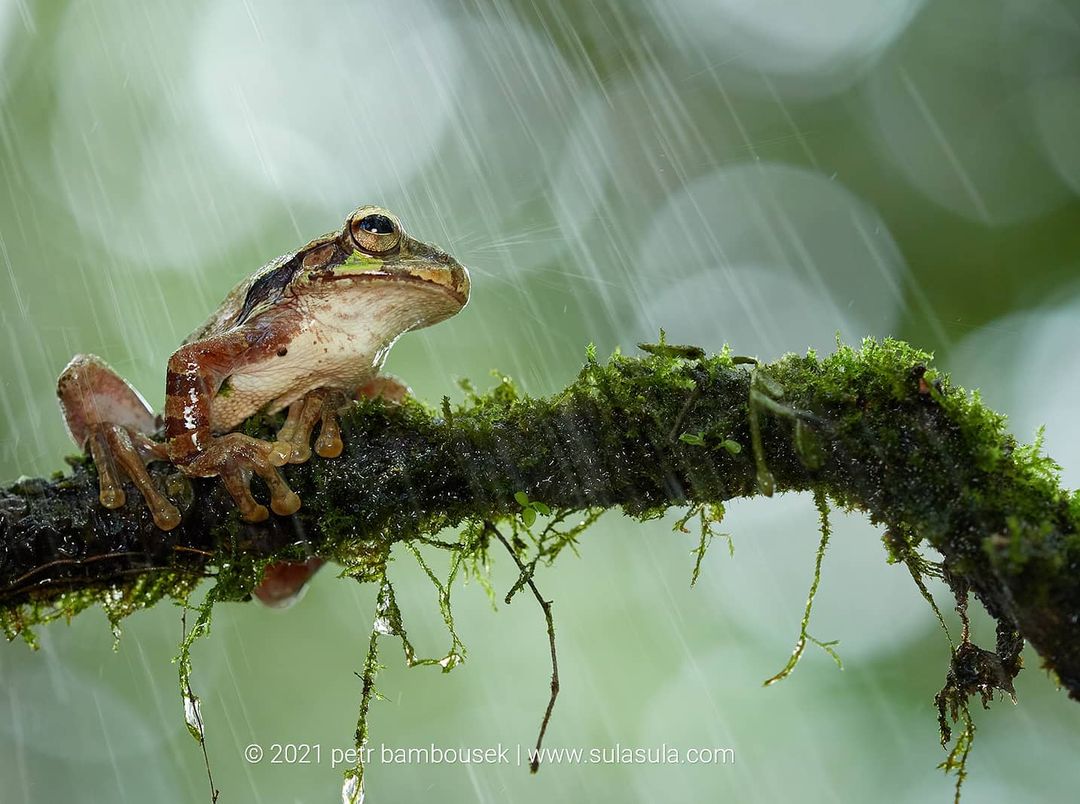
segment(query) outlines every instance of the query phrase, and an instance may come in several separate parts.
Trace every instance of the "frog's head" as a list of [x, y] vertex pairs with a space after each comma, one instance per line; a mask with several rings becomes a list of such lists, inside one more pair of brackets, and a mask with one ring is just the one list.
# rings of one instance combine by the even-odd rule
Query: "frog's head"
[[438, 288], [456, 303], [454, 313], [467, 303], [470, 291], [470, 281], [468, 271], [448, 254], [436, 247], [412, 238], [404, 231], [398, 218], [387, 210], [373, 206], [362, 206], [347, 218], [342, 236], [343, 245], [352, 247], [352, 252], [343, 264], [334, 268], [335, 274], [354, 275], [369, 273], [383, 274], [392, 281], [424, 283]]
[[468, 301], [470, 290], [469, 272], [451, 256], [438, 248], [407, 235], [395, 214], [376, 206], [361, 206], [349, 216], [340, 232], [314, 241], [296, 255], [293, 263], [295, 274], [289, 285], [300, 295], [331, 300], [340, 313], [349, 307], [357, 315], [378, 319], [377, 324], [388, 330], [416, 329], [439, 322], [459, 312]]

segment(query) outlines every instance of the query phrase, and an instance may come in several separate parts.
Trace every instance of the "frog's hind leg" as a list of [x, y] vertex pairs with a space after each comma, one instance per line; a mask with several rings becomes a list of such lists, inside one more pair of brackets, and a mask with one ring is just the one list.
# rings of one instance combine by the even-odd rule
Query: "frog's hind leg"
[[357, 399], [364, 398], [381, 398], [394, 405], [400, 405], [411, 392], [409, 388], [403, 381], [391, 375], [379, 375], [357, 389], [355, 396]]
[[111, 369], [101, 358], [90, 354], [79, 354], [72, 358], [58, 379], [57, 395], [69, 434], [78, 446], [85, 447], [93, 424], [112, 423], [145, 434], [153, 433], [156, 427], [156, 418], [144, 398], [128, 383]]
[[126, 498], [122, 485], [125, 477], [131, 479], [144, 498], [158, 527], [168, 531], [180, 522], [180, 512], [159, 491], [148, 474], [146, 464], [155, 460], [167, 460], [163, 445], [153, 441], [148, 434], [155, 430], [156, 420], [149, 406], [136, 390], [112, 370], [104, 361], [93, 355], [76, 355], [60, 375], [57, 391], [64, 418], [73, 441], [84, 449], [89, 449], [99, 475], [99, 500], [105, 508], [114, 509], [124, 505]]

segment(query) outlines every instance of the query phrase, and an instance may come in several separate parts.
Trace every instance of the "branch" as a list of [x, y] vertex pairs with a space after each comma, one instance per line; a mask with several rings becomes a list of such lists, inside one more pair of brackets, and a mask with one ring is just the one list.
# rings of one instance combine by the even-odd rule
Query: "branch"
[[[219, 599], [246, 599], [267, 560], [320, 555], [338, 561], [357, 577], [376, 577], [394, 541], [431, 537], [445, 527], [508, 518], [522, 512], [516, 492], [562, 511], [620, 506], [629, 516], [650, 517], [673, 505], [712, 504], [769, 491], [815, 491], [886, 526], [889, 551], [911, 569], [932, 567], [916, 551], [925, 542], [942, 554], [942, 573], [954, 590], [972, 590], [999, 623], [999, 653], [978, 656], [1011, 679], [1019, 668], [1019, 636], [1030, 641], [1073, 698], [1080, 699], [1080, 496], [1061, 489], [1053, 462], [1005, 433], [1003, 419], [929, 368], [930, 356], [897, 341], [867, 342], [858, 351], [843, 347], [827, 358], [793, 356], [762, 366], [686, 347], [653, 346], [645, 358], [614, 357], [602, 366], [591, 357], [573, 384], [551, 398], [520, 398], [507, 380], [487, 395], [435, 412], [411, 401], [399, 408], [367, 401], [342, 418], [347, 451], [333, 462], [317, 458], [287, 470], [288, 480], [304, 501], [301, 513], [253, 527], [239, 523], [233, 505], [216, 481], [189, 481], [160, 466], [155, 475], [184, 512], [183, 524], [167, 534], [156, 529], [136, 493], [121, 511], [108, 512], [97, 503], [94, 467], [82, 459], [68, 478], [21, 480], [0, 493], [0, 619], [11, 637], [29, 626], [101, 601], [114, 619], [168, 596], [183, 598], [203, 576], [217, 576]], [[259, 418], [246, 424], [248, 433], [267, 434], [273, 424]]]

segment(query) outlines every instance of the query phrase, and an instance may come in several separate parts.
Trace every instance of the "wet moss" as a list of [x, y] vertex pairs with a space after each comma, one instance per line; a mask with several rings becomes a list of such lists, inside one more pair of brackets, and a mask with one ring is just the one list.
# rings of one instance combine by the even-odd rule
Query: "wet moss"
[[[463, 568], [487, 566], [484, 522], [504, 523], [525, 567], [551, 561], [580, 536], [581, 529], [544, 524], [583, 511], [583, 522], [614, 506], [641, 520], [658, 516], [673, 506], [689, 506], [702, 516], [698, 565], [712, 535], [708, 526], [729, 499], [779, 491], [810, 491], [842, 508], [865, 511], [890, 534], [888, 556], [907, 565], [919, 586], [924, 574], [939, 574], [956, 589], [971, 590], [1005, 631], [1029, 639], [1074, 698], [1080, 695], [1080, 495], [1061, 489], [1057, 467], [1036, 442], [1025, 447], [1006, 431], [1004, 419], [932, 366], [932, 355], [895, 340], [865, 340], [858, 349], [840, 344], [833, 355], [790, 355], [769, 364], [660, 341], [638, 358], [617, 353], [602, 363], [591, 348], [579, 374], [565, 389], [549, 397], [531, 398], [501, 374], [484, 394], [465, 383], [463, 401], [432, 408], [413, 400], [396, 407], [377, 400], [359, 401], [342, 419], [347, 451], [337, 461], [314, 459], [285, 473], [305, 505], [297, 515], [254, 526], [243, 524], [217, 482], [196, 480], [184, 486], [182, 525], [167, 536], [156, 530], [134, 492], [125, 508], [109, 513], [98, 507], [92, 464], [74, 460], [72, 474], [58, 481], [23, 479], [0, 492], [0, 622], [9, 638], [102, 602], [116, 627], [125, 615], [169, 597], [185, 602], [200, 577], [215, 576], [213, 600], [247, 600], [268, 561], [318, 554], [336, 561], [357, 580], [383, 583], [391, 545], [428, 543], [451, 549]], [[1020, 669], [1009, 643], [992, 651], [1008, 680]], [[244, 432], [265, 438], [280, 422], [260, 415], [245, 423]], [[945, 559], [935, 568], [918, 556], [922, 544], [932, 545]], [[956, 683], [957, 716], [962, 718], [971, 684]], [[457, 526], [463, 535], [458, 542], [438, 542], [438, 533]], [[163, 483], [170, 472], [159, 466], [155, 476]]]

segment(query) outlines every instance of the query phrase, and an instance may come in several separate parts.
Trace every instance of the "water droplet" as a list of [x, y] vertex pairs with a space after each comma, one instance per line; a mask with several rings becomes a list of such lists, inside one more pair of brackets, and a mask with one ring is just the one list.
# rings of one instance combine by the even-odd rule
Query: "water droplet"
[[204, 739], [204, 732], [203, 723], [201, 715], [201, 703], [198, 697], [190, 693], [184, 696], [184, 700], [185, 720], [189, 731], [195, 739], [201, 743]]
[[461, 655], [455, 652], [451, 652], [438, 662], [440, 666], [444, 668], [445, 671], [449, 671], [453, 669], [461, 663], [463, 659]]
[[390, 622], [389, 618], [380, 613], [375, 619], [373, 623], [373, 630], [380, 635], [391, 635], [395, 633], [393, 627]]
[[362, 773], [355, 771], [351, 771], [347, 773], [342, 789], [342, 800], [343, 804], [363, 804], [365, 796], [364, 795]]

